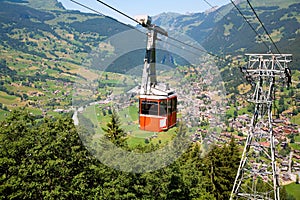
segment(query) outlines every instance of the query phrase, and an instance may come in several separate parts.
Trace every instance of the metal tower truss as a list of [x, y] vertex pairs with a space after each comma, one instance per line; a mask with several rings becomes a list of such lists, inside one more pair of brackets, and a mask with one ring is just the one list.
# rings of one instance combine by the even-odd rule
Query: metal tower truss
[[245, 54], [249, 57], [247, 66], [242, 68], [241, 69], [254, 88], [253, 94], [248, 101], [254, 104], [254, 111], [251, 122], [241, 160], [232, 191], [230, 199], [270, 199], [279, 200], [279, 189], [278, 170], [276, 166], [276, 159], [274, 137], [272, 126], [272, 107], [274, 87], [275, 87], [277, 82], [282, 82], [289, 85], [291, 81], [291, 74], [287, 65], [291, 60], [291, 54]]

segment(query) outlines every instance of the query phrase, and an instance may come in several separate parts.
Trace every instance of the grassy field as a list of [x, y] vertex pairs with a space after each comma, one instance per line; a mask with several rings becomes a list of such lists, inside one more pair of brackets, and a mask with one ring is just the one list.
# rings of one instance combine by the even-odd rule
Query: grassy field
[[291, 122], [300, 126], [300, 112], [298, 115], [294, 116], [293, 116], [291, 121], [293, 121]]
[[7, 93], [0, 91], [0, 102], [4, 104], [8, 104], [10, 105], [15, 103], [19, 103], [20, 102], [20, 98], [15, 96], [9, 95]]
[[285, 186], [287, 193], [292, 195], [297, 199], [295, 200], [300, 200], [300, 184], [293, 183]]
[[146, 141], [146, 138], [150, 138], [151, 136], [155, 135], [158, 137], [152, 138], [148, 141], [155, 145], [157, 144], [162, 145], [164, 145], [171, 141], [174, 136], [175, 138], [175, 133], [176, 127], [173, 128], [168, 130], [169, 131], [164, 132], [156, 133], [145, 131], [138, 130], [133, 134], [132, 134], [128, 137], [127, 142], [130, 148], [133, 148], [139, 145], [143, 146], [148, 144], [144, 141]]
[[96, 115], [95, 106], [88, 106], [83, 114], [83, 116], [91, 120], [94, 125], [98, 123], [98, 121]]
[[300, 134], [299, 136], [295, 136], [295, 142], [300, 142]]
[[8, 112], [3, 110], [0, 110], [0, 122], [2, 120], [7, 116]]
[[293, 148], [292, 149], [296, 150], [300, 150], [300, 145], [295, 143], [292, 143], [289, 145]]
[[[277, 5], [281, 8], [288, 8], [289, 3], [299, 3], [299, 1], [297, 0], [288, 0], [284, 1], [280, 0], [272, 0], [272, 4], [273, 6], [277, 6]], [[256, 0], [252, 2], [251, 2], [254, 7], [264, 6], [268, 6], [269, 5], [268, 2], [264, 1]]]
[[[138, 124], [138, 108], [137, 102], [131, 106], [117, 112], [120, 120], [121, 127], [128, 135], [127, 142], [130, 148], [134, 148], [139, 145], [144, 146], [148, 144], [146, 141], [147, 140], [155, 145], [158, 144], [163, 146], [169, 142], [176, 135], [175, 130], [176, 132], [176, 127], [171, 128], [167, 131], [158, 133], [140, 130]], [[110, 120], [110, 116], [107, 110], [107, 108], [112, 105], [102, 105], [98, 106], [88, 106], [83, 113], [83, 116], [91, 120], [91, 121], [95, 126], [97, 130], [95, 130], [96, 133], [103, 134], [104, 132], [100, 129], [106, 127], [106, 125]]]

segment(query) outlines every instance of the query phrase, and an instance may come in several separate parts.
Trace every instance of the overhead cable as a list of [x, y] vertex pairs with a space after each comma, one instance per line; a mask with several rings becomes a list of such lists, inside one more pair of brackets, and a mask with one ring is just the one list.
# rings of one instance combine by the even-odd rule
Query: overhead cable
[[74, 0], [69, 0], [72, 2], [83, 7], [96, 13], [100, 15], [104, 15], [102, 13], [85, 5], [78, 2]]
[[[213, 9], [217, 7], [215, 6], [214, 6], [206, 0], [202, 0]], [[225, 17], [219, 10], [219, 9], [214, 10], [220, 15], [220, 16]]]
[[230, 0], [231, 2], [238, 11], [240, 14], [244, 19], [250, 27], [255, 33], [264, 44], [267, 48], [269, 51], [269, 46], [267, 45], [265, 41], [262, 40], [261, 36], [251, 24], [249, 21], [244, 15], [239, 8], [233, 1], [234, 0]]
[[[201, 56], [193, 51], [186, 49], [181, 46], [176, 45], [172, 43], [166, 41], [158, 40], [159, 42], [163, 42], [179, 49], [181, 49], [188, 52], [193, 54], [197, 56]], [[96, 10], [89, 7], [74, 0], [69, 0], [76, 4], [80, 5], [81, 6], [98, 14], [103, 15], [104, 15], [104, 14]], [[124, 25], [141, 33], [142, 34], [146, 35], [148, 34], [138, 29], [133, 27], [133, 26], [126, 24], [124, 24]]]
[[[92, 9], [92, 8], [80, 3], [79, 2], [74, 0], [69, 0], [71, 1], [76, 4], [77, 4], [85, 8], [98, 14], [104, 16], [104, 14], [94, 9]], [[123, 24], [126, 26], [130, 28], [131, 29], [137, 30], [136, 31], [141, 33], [142, 34], [146, 35], [148, 34], [136, 28], [131, 25], [127, 24]]]
[[[193, 45], [188, 44], [177, 39], [173, 37], [169, 36], [166, 36], [172, 40], [177, 42], [186, 46], [188, 46], [197, 50], [201, 52], [207, 53], [208, 54], [214, 57], [221, 59], [226, 60], [225, 58], [221, 58], [221, 57], [212, 53], [200, 48], [196, 47]], [[140, 23], [140, 22], [133, 18], [121, 11], [115, 8], [100, 0], [95, 0], [102, 4], [115, 11], [131, 20], [139, 24], [140, 25], [144, 26], [144, 25]]]
[[250, 7], [252, 11], [253, 12], [260, 23], [262, 27], [268, 36], [270, 40], [276, 49], [279, 54], [281, 54], [277, 46], [273, 40], [269, 33], [262, 22], [258, 15], [251, 4], [249, 0], [247, 0], [247, 2]]
[[118, 13], [135, 22], [141, 25], [142, 25], [140, 22], [133, 18], [123, 12], [122, 12], [119, 10], [100, 0], [95, 0], [102, 4]]
[[[181, 44], [192, 48], [197, 50], [201, 52], [217, 58], [224, 61], [228, 61], [231, 62], [224, 57], [224, 58], [212, 53], [200, 48], [190, 44], [183, 42], [182, 41], [170, 36], [168, 36], [166, 37]], [[115, 11], [129, 19], [144, 27], [146, 27], [143, 25], [138, 21], [121, 11], [111, 6], [100, 0], [96, 0], [100, 3]], [[105, 15], [104, 14], [83, 4], [82, 4], [75, 0], [69, 0], [76, 4], [81, 6], [94, 12], [101, 15]], [[176, 45], [166, 41], [163, 41], [166, 43], [170, 45], [183, 50], [191, 53], [195, 55], [200, 56], [200, 54], [198, 54], [181, 46]], [[146, 35], [148, 34], [128, 24], [124, 24], [124, 25], [141, 33]], [[158, 41], [160, 41], [159, 39]]]

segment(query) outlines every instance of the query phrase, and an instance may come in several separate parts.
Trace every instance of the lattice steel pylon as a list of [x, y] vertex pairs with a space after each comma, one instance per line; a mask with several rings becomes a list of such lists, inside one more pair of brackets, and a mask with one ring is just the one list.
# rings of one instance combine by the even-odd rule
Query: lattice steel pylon
[[272, 109], [274, 88], [278, 82], [286, 83], [288, 87], [291, 82], [291, 72], [287, 65], [291, 62], [292, 54], [245, 54], [249, 57], [247, 66], [240, 69], [245, 75], [247, 80], [251, 82], [254, 87], [254, 92], [249, 101], [254, 104], [254, 111], [241, 159], [235, 180], [230, 199], [270, 199], [279, 200], [279, 183], [278, 170], [276, 167], [276, 159], [274, 137], [272, 126]]

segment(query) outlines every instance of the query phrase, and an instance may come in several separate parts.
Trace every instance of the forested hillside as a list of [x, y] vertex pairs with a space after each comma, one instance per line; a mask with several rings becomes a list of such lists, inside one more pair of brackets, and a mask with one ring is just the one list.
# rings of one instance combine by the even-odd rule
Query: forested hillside
[[[46, 118], [37, 121], [37, 117], [23, 110], [18, 110], [11, 113], [5, 120], [0, 123], [0, 164], [0, 199], [7, 199], [124, 199], [182, 199], [215, 200], [229, 199], [240, 157], [240, 149], [232, 138], [231, 143], [220, 146], [212, 146], [210, 151], [205, 157], [201, 156], [201, 147], [199, 143], [193, 143], [181, 157], [169, 166], [162, 169], [141, 174], [127, 173], [107, 167], [94, 158], [82, 143], [71, 118], [67, 116], [62, 116], [55, 118]], [[294, 199], [282, 187], [281, 192], [281, 199]], [[140, 149], [141, 152], [150, 150], [153, 146], [149, 144]], [[268, 186], [261, 181], [260, 189]], [[122, 147], [127, 149], [127, 144]]]
[[[201, 152], [199, 143], [195, 143], [175, 162], [169, 166], [160, 170], [141, 174], [126, 173], [105, 166], [93, 157], [82, 144], [72, 120], [66, 116], [55, 118], [47, 118], [37, 121], [35, 116], [25, 111], [13, 111], [0, 125], [0, 164], [0, 199], [7, 199], [123, 199], [210, 199], [229, 199], [232, 186], [239, 161], [239, 149], [233, 140], [227, 145], [212, 147], [212, 151], [204, 158], [200, 157]], [[282, 196], [286, 195], [285, 189], [282, 189]], [[146, 149], [152, 146], [150, 145]]]

